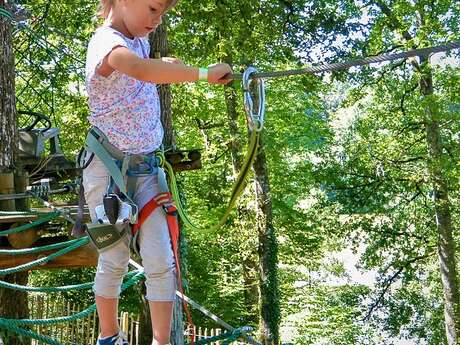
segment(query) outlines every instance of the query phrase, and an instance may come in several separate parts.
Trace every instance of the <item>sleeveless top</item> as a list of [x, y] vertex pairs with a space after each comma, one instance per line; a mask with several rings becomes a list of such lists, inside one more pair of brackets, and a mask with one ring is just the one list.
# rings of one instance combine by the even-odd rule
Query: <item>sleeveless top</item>
[[161, 121], [160, 104], [157, 88], [155, 84], [138, 80], [114, 70], [108, 78], [102, 76], [95, 72], [104, 59], [115, 47], [122, 46], [127, 48], [142, 58], [149, 58], [150, 47], [147, 38], [138, 38], [130, 39], [114, 29], [105, 26], [97, 29], [89, 42], [86, 61], [86, 89], [88, 94], [90, 113], [89, 122], [100, 129], [108, 138], [112, 144], [121, 150], [130, 153], [149, 153], [161, 147], [164, 132]]

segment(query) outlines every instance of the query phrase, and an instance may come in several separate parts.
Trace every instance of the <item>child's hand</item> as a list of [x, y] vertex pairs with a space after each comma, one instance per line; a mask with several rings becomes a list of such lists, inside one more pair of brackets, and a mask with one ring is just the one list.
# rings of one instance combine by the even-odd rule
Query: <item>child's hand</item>
[[218, 64], [214, 64], [209, 66], [208, 69], [208, 82], [214, 84], [226, 84], [232, 81], [230, 80], [232, 79], [220, 79], [222, 78], [228, 74], [232, 74], [232, 71], [231, 66], [225, 63], [220, 63]]
[[180, 59], [172, 57], [163, 57], [160, 59], [164, 62], [175, 64], [177, 64], [184, 65], [184, 64]]

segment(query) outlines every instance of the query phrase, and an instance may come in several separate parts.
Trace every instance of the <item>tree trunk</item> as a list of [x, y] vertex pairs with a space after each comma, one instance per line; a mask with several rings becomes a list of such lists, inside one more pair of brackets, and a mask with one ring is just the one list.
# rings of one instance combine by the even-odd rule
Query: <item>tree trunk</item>
[[[175, 149], [175, 143], [172, 120], [172, 113], [171, 102], [172, 104], [171, 88], [169, 84], [164, 84], [159, 87], [159, 92], [161, 107], [161, 118], [164, 131], [164, 137], [163, 142], [165, 149]], [[167, 33], [167, 21], [165, 20], [150, 37], [151, 52], [150, 55], [153, 58], [159, 58], [169, 56], [169, 49]], [[177, 297], [174, 304], [174, 308], [170, 341], [172, 345], [184, 345], [184, 329], [183, 320], [182, 301]], [[180, 243], [184, 243], [183, 235], [181, 230], [181, 235]], [[186, 272], [185, 268], [181, 267], [181, 272]], [[144, 325], [150, 328], [150, 325]], [[182, 250], [179, 251], [183, 254]]]
[[[171, 88], [169, 84], [162, 84], [159, 88], [159, 93], [161, 105], [161, 118], [164, 130], [164, 138], [163, 143], [166, 149], [173, 148], [175, 147], [175, 141], [173, 132], [172, 117], [172, 110], [171, 105], [172, 99], [171, 92]], [[169, 49], [167, 31], [167, 22], [165, 18], [164, 22], [163, 22], [150, 37], [151, 51], [150, 56], [153, 58], [159, 58], [169, 56]]]
[[278, 246], [275, 231], [273, 224], [272, 205], [270, 194], [270, 185], [265, 153], [262, 138], [260, 138], [258, 153], [254, 162], [255, 185], [257, 214], [257, 227], [259, 239], [259, 245], [258, 249], [259, 259], [259, 266], [261, 306], [261, 340], [263, 345], [275, 345], [279, 343], [279, 332], [280, 316], [279, 293], [277, 269], [278, 259]]
[[434, 195], [434, 200], [435, 212], [438, 236], [438, 254], [441, 278], [444, 295], [444, 310], [446, 334], [447, 340], [449, 345], [453, 345], [458, 343], [460, 334], [460, 310], [456, 262], [455, 258], [456, 246], [453, 237], [453, 231], [451, 211], [451, 204], [448, 193], [448, 184], [445, 174], [442, 151], [443, 147], [441, 135], [439, 127], [439, 112], [435, 101], [429, 100], [433, 94], [433, 83], [428, 58], [422, 57], [421, 64], [423, 71], [420, 81], [420, 90], [425, 99], [425, 123], [427, 138], [428, 160], [428, 169]]
[[[10, 21], [4, 17], [0, 15], [0, 39], [2, 43], [0, 51], [0, 172], [11, 169], [13, 166], [14, 157], [16, 150], [14, 149], [17, 142], [16, 108], [14, 69], [14, 56], [12, 44], [11, 27]], [[0, 0], [0, 8], [8, 8], [4, 0]]]
[[[446, 334], [446, 338], [449, 345], [455, 345], [459, 342], [460, 322], [460, 311], [456, 261], [455, 257], [456, 247], [453, 237], [451, 206], [448, 194], [449, 189], [443, 161], [443, 149], [442, 138], [439, 126], [440, 113], [435, 101], [430, 99], [434, 94], [432, 74], [429, 63], [429, 56], [420, 56], [420, 65], [413, 59], [411, 63], [417, 71], [421, 71], [420, 90], [425, 100], [425, 128], [427, 136], [427, 146], [428, 156], [427, 165], [434, 196], [435, 213], [438, 238], [438, 256], [444, 295], [444, 311]], [[383, 1], [376, 0], [375, 3], [389, 19], [387, 26], [401, 35], [406, 42], [411, 42], [413, 38], [411, 34], [405, 30], [392, 11]], [[418, 10], [418, 25], [420, 30], [425, 24], [425, 15]]]
[[[12, 45], [11, 24], [9, 20], [0, 15], [0, 40], [2, 44], [0, 51], [0, 174], [12, 173], [17, 150], [17, 120], [15, 91], [14, 62], [14, 57]], [[13, 290], [0, 288], [0, 316], [6, 318], [28, 318], [27, 293], [17, 291]], [[7, 282], [26, 285], [28, 280], [28, 272], [24, 273], [18, 273], [1, 277]], [[30, 339], [25, 337], [18, 337], [8, 333], [8, 339], [3, 339], [7, 345], [23, 345], [30, 344]], [[15, 202], [12, 200], [6, 202], [0, 203], [0, 210], [15, 210]], [[0, 0], [0, 8], [4, 8], [9, 9], [8, 5], [5, 0]], [[14, 188], [14, 179], [12, 179], [9, 188]], [[2, 179], [4, 183], [6, 179]]]

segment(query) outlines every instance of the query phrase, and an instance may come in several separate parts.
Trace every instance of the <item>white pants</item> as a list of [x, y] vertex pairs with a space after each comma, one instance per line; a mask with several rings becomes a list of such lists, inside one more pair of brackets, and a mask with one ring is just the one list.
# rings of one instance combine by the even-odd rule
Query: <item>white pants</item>
[[[146, 299], [150, 301], [173, 301], [175, 297], [176, 282], [175, 273], [175, 263], [166, 218], [163, 210], [160, 206], [146, 219], [140, 229], [139, 237], [140, 253], [145, 271], [147, 292]], [[130, 255], [129, 242], [129, 236], [125, 236], [125, 240], [99, 254], [97, 270], [93, 289], [96, 295], [107, 298], [118, 298], [121, 291], [122, 278], [127, 272]], [[96, 222], [95, 207], [101, 205], [108, 186], [109, 178], [106, 168], [95, 155], [93, 160], [83, 172], [83, 184], [85, 192], [85, 196], [89, 209], [92, 221]], [[138, 178], [133, 201], [139, 206], [139, 210], [154, 196], [158, 193], [157, 175]]]

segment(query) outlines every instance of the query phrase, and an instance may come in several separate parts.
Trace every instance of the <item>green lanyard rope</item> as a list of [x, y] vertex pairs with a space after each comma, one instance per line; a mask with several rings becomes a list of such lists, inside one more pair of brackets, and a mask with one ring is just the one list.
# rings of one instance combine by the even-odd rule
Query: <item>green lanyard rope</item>
[[246, 179], [249, 174], [251, 166], [257, 154], [260, 132], [256, 131], [251, 131], [247, 153], [236, 181], [232, 189], [230, 200], [223, 215], [217, 223], [207, 229], [196, 225], [192, 222], [184, 206], [181, 201], [178, 187], [173, 168], [163, 157], [160, 157], [164, 163], [166, 169], [170, 180], [171, 190], [179, 215], [182, 220], [187, 227], [195, 231], [204, 231], [202, 230], [215, 231], [225, 224], [235, 204], [242, 192], [246, 184]]
[[[244, 100], [250, 134], [247, 152], [240, 171], [232, 189], [230, 200], [224, 213], [220, 220], [208, 229], [193, 224], [185, 209], [181, 201], [177, 183], [172, 166], [166, 160], [163, 154], [160, 154], [160, 161], [166, 169], [169, 176], [172, 194], [180, 217], [186, 226], [195, 231], [204, 231], [202, 230], [214, 231], [223, 226], [227, 220], [233, 207], [234, 207], [246, 184], [246, 180], [249, 174], [252, 165], [256, 157], [259, 144], [260, 134], [264, 125], [265, 103], [265, 88], [263, 79], [251, 77], [258, 71], [253, 67], [249, 67], [243, 74], [243, 80]], [[254, 93], [258, 96], [256, 100]]]

